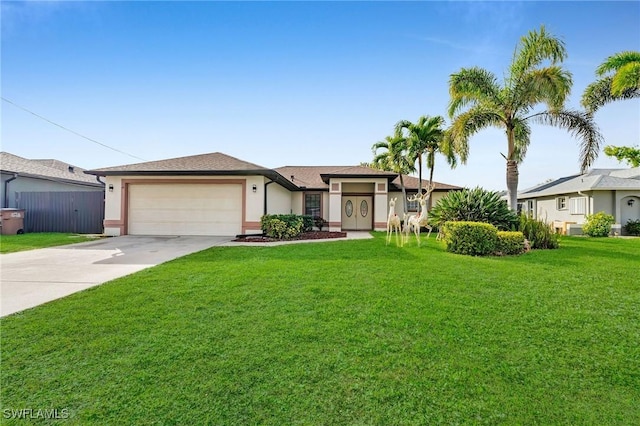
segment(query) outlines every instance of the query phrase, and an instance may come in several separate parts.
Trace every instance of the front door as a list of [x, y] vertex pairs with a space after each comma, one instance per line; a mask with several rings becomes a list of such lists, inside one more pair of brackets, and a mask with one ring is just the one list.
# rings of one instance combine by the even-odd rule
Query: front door
[[373, 216], [372, 201], [372, 196], [352, 196], [344, 195], [342, 198], [342, 230], [373, 230], [373, 224], [372, 220]]

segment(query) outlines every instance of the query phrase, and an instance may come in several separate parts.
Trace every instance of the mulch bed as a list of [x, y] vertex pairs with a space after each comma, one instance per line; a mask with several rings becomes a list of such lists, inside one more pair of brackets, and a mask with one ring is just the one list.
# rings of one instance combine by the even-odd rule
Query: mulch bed
[[347, 236], [346, 232], [317, 231], [311, 231], [309, 232], [305, 232], [294, 238], [286, 240], [277, 239], [264, 236], [249, 236], [242, 238], [237, 238], [232, 241], [239, 242], [276, 242], [281, 241], [304, 240], [324, 239], [335, 238], [343, 238]]

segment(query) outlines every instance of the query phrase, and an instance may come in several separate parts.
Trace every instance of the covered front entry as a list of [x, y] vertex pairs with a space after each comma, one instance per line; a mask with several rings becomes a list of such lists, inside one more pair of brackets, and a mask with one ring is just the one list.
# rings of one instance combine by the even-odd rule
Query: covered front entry
[[373, 219], [372, 196], [343, 195], [342, 200], [342, 230], [373, 230]]
[[225, 184], [161, 183], [155, 184], [137, 183], [129, 185], [128, 198], [128, 234], [135, 235], [202, 235], [233, 236], [242, 232], [242, 203], [242, 184]]

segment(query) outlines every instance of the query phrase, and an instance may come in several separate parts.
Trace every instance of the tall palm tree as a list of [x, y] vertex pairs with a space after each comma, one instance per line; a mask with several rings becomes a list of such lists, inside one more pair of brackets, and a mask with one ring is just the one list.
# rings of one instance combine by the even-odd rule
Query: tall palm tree
[[[414, 164], [410, 159], [408, 152], [408, 143], [406, 138], [401, 134], [397, 132], [392, 136], [387, 136], [384, 141], [380, 141], [372, 145], [372, 150], [374, 157], [371, 165], [382, 170], [391, 171], [399, 174], [403, 199], [404, 214], [408, 212], [406, 190], [404, 185], [403, 174], [412, 173], [415, 169]], [[381, 152], [377, 151], [385, 150]]]
[[[538, 31], [531, 31], [520, 40], [502, 85], [499, 84], [494, 74], [481, 68], [464, 68], [450, 77], [450, 96], [449, 115], [454, 119], [450, 129], [452, 141], [464, 164], [468, 155], [468, 141], [472, 135], [487, 127], [497, 127], [505, 129], [507, 140], [507, 155], [502, 154], [507, 164], [506, 181], [510, 208], [515, 211], [517, 207], [518, 165], [523, 161], [530, 141], [531, 123], [545, 124], [567, 129], [573, 136], [577, 136], [581, 142], [580, 162], [582, 171], [589, 167], [597, 157], [602, 138], [591, 116], [584, 112], [565, 110], [564, 106], [572, 85], [572, 75], [559, 65], [567, 56], [564, 42], [549, 34], [542, 25]], [[545, 104], [546, 110], [537, 112], [533, 109], [539, 104]]]
[[640, 97], [640, 52], [632, 51], [625, 51], [608, 57], [596, 70], [596, 75], [600, 78], [586, 88], [583, 94], [581, 102], [583, 106], [588, 112], [593, 113], [603, 105], [615, 101]]
[[445, 155], [449, 164], [453, 167], [456, 165], [456, 161], [455, 154], [448, 143], [449, 139], [445, 138], [445, 132], [442, 127], [444, 126], [445, 122], [443, 117], [439, 116], [431, 117], [427, 115], [420, 117], [415, 124], [407, 120], [401, 120], [396, 125], [396, 133], [403, 133], [406, 129], [408, 142], [409, 155], [418, 163], [419, 185], [419, 193], [422, 193], [422, 178], [423, 156], [426, 156], [426, 164], [430, 171], [429, 178], [429, 186], [428, 190], [432, 188], [433, 184], [433, 176], [435, 164], [435, 154], [438, 153]]

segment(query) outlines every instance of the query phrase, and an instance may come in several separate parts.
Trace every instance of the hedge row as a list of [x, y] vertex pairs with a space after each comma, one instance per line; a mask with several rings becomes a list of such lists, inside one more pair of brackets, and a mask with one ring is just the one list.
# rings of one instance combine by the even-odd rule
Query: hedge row
[[303, 232], [307, 232], [313, 229], [314, 223], [314, 217], [306, 215], [284, 214], [274, 214], [272, 215], [263, 215], [261, 218], [261, 229], [266, 236], [279, 239], [290, 239], [299, 235]]
[[498, 231], [496, 227], [488, 223], [461, 221], [450, 221], [445, 223], [443, 229], [444, 239], [447, 245], [447, 251], [458, 254], [477, 256], [494, 255], [514, 255], [524, 252], [525, 246], [525, 239], [522, 232], [508, 231]]

